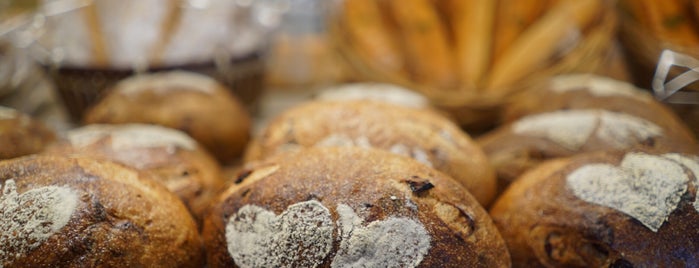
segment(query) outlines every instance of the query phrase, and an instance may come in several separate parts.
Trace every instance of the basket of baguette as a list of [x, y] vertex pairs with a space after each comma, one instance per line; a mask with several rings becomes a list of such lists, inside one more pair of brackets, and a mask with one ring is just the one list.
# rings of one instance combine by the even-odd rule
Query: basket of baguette
[[366, 0], [337, 0], [331, 8], [330, 31], [337, 49], [360, 79], [395, 83], [416, 90], [425, 95], [437, 106], [452, 112], [461, 124], [466, 126], [492, 122], [498, 107], [510, 96], [535, 81], [558, 73], [577, 72], [594, 72], [602, 65], [617, 24], [612, 2], [596, 0], [570, 1], [531, 0], [469, 1], [447, 0], [418, 0], [396, 1]]

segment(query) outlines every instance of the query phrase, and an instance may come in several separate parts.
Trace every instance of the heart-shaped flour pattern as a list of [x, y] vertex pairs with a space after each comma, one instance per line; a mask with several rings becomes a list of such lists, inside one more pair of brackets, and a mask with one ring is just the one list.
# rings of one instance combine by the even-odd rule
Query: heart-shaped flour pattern
[[600, 110], [568, 110], [527, 116], [514, 123], [512, 130], [517, 134], [546, 138], [570, 150], [579, 150], [593, 134], [606, 143], [616, 149], [626, 149], [647, 139], [663, 135], [663, 129], [651, 122], [644, 119], [626, 114]]
[[322, 263], [332, 247], [334, 228], [329, 210], [318, 201], [313, 200], [293, 204], [278, 216], [272, 212], [256, 205], [245, 205], [235, 214], [231, 216], [225, 230], [229, 253], [233, 258], [236, 264], [241, 267], [315, 267]]
[[340, 228], [340, 235], [341, 239], [340, 246], [330, 267], [417, 267], [430, 250], [431, 236], [420, 222], [408, 218], [392, 217], [379, 221], [375, 221], [367, 224], [357, 215], [351, 207], [339, 203], [337, 210], [339, 217], [338, 224]]
[[[695, 156], [687, 156], [675, 153], [671, 153], [667, 154], [664, 154], [663, 157], [676, 161], [685, 166], [692, 174], [694, 178], [694, 183], [695, 187], [699, 187], [699, 157]], [[693, 205], [696, 211], [699, 212], [699, 190], [695, 197], [695, 201], [694, 201]]]
[[624, 213], [636, 219], [655, 233], [661, 227], [668, 217], [677, 207], [683, 194], [687, 191], [689, 179], [682, 164], [677, 161], [667, 157], [650, 155], [641, 153], [627, 153], [618, 167], [608, 164], [591, 164], [583, 166], [569, 174], [566, 179], [567, 187], [579, 198], [588, 202], [612, 208]]
[[0, 198], [0, 268], [5, 264], [11, 264], [18, 258], [40, 246], [45, 241], [67, 224], [75, 210], [78, 202], [78, 197], [75, 191], [67, 187], [47, 186], [29, 190], [21, 194], [17, 193], [15, 181], [11, 179], [6, 181], [4, 187], [0, 184], [2, 191]]

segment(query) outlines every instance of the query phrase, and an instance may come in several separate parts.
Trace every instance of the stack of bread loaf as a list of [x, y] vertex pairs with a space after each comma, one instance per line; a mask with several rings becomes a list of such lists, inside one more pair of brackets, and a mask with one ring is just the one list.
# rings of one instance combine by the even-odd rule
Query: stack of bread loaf
[[523, 85], [538, 79], [565, 72], [591, 72], [602, 68], [605, 51], [610, 45], [616, 22], [613, 6], [609, 1], [591, 0], [570, 1], [534, 0], [467, 1], [453, 0], [417, 0], [395, 1], [367, 0], [339, 0], [331, 21], [331, 34], [339, 51], [360, 78], [404, 85], [425, 94], [436, 105], [451, 112], [459, 123], [470, 128], [487, 125], [495, 115], [487, 110], [500, 106], [512, 93], [521, 90]]
[[[699, 264], [699, 187], [699, 149], [694, 136], [676, 115], [642, 91], [626, 83], [592, 75], [559, 75], [514, 98], [503, 115], [503, 125], [473, 140], [452, 118], [430, 105], [427, 98], [397, 86], [384, 84], [351, 84], [328, 90], [271, 118], [257, 134], [250, 139], [250, 117], [224, 86], [206, 77], [183, 71], [131, 77], [114, 86], [84, 117], [84, 125], [58, 135], [24, 115], [4, 107], [0, 112], [0, 174], [0, 267], [148, 266], [165, 267], [594, 267], [691, 267]], [[223, 166], [238, 166], [231, 177], [221, 172]]]

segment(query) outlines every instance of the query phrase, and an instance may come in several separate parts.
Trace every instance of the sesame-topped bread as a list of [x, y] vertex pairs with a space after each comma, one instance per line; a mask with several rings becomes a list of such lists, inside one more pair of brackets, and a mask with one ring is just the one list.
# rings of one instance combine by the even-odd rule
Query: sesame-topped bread
[[31, 154], [38, 153], [55, 140], [55, 135], [54, 131], [47, 127], [45, 125], [29, 116], [9, 107], [0, 106], [0, 160], [13, 158]]
[[125, 124], [121, 125], [90, 125], [71, 130], [67, 134], [67, 140], [50, 147], [45, 152], [63, 155], [74, 154], [111, 160], [152, 174], [155, 179], [182, 199], [184, 203], [197, 219], [201, 219], [205, 210], [216, 193], [220, 191], [224, 183], [219, 166], [215, 159], [211, 156], [191, 138], [181, 131], [154, 125], [136, 124]]
[[203, 263], [201, 244], [195, 223], [180, 200], [162, 186], [151, 180], [148, 175], [115, 163], [87, 158], [35, 155], [0, 162], [0, 267], [200, 267]]
[[156, 124], [184, 131], [200, 143], [221, 162], [231, 162], [241, 155], [248, 141], [251, 127], [251, 119], [241, 102], [234, 96], [225, 87], [209, 77], [199, 74], [181, 71], [159, 73], [140, 75], [125, 79], [116, 85], [93, 107], [86, 112], [84, 120], [87, 124], [103, 123], [108, 124], [139, 123]]
[[237, 180], [238, 184], [221, 194], [206, 219], [203, 233], [209, 267], [509, 267], [510, 259], [504, 244], [486, 212], [462, 186], [444, 174], [407, 157], [395, 155], [382, 150], [351, 147], [319, 147], [280, 154], [258, 163], [248, 165]]
[[630, 114], [599, 109], [582, 109], [578, 110], [563, 110], [529, 115], [502, 126], [478, 138], [478, 143], [484, 150], [497, 172], [499, 188], [502, 190], [526, 170], [535, 166], [548, 159], [560, 157], [566, 157], [588, 152], [607, 151], [616, 150], [620, 151], [638, 148], [661, 151], [697, 152], [697, 144], [686, 136], [683, 129], [678, 130], [665, 127], [647, 119]]
[[584, 109], [601, 109], [628, 114], [647, 120], [665, 129], [672, 129], [682, 140], [695, 141], [696, 139], [684, 122], [670, 109], [656, 100], [648, 92], [636, 87], [630, 83], [592, 74], [568, 74], [557, 76], [543, 82], [529, 91], [516, 97], [503, 109], [503, 121], [508, 123], [529, 115], [563, 110]]
[[494, 198], [496, 186], [495, 175], [484, 153], [467, 134], [451, 121], [432, 109], [416, 109], [373, 100], [312, 101], [298, 105], [282, 113], [272, 120], [249, 147], [246, 156], [246, 161], [260, 160], [283, 151], [296, 150], [306, 147], [333, 146], [349, 146], [378, 148], [398, 154], [412, 157], [422, 163], [448, 174], [468, 189], [482, 205], [487, 206]]
[[549, 161], [526, 173], [509, 187], [493, 206], [491, 215], [506, 241], [513, 258], [513, 267], [693, 267], [699, 264], [699, 200], [699, 156], [674, 153], [653, 153], [634, 151], [630, 152], [599, 153]]

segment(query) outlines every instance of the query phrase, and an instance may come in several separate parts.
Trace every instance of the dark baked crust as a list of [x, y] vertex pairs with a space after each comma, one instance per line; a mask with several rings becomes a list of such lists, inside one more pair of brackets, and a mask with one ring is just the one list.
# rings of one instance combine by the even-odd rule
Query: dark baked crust
[[[208, 92], [189, 88], [180, 84], [168, 82], [183, 74], [176, 72], [160, 74], [151, 74], [147, 78], [139, 77], [130, 78], [121, 82], [111, 89], [108, 94], [85, 114], [84, 122], [88, 124], [101, 123], [147, 123], [161, 125], [181, 130], [187, 133], [201, 144], [221, 162], [229, 162], [241, 155], [250, 137], [251, 121], [250, 116], [240, 101], [221, 85], [212, 80], [202, 85]], [[125, 83], [132, 83], [128, 79], [141, 79], [138, 85], [129, 85], [129, 87], [139, 87], [139, 90], [132, 90], [130, 94], [121, 93]]]
[[612, 208], [587, 202], [577, 197], [566, 184], [566, 176], [579, 168], [592, 163], [606, 163], [618, 166], [624, 157], [624, 153], [596, 153], [569, 158], [562, 158], [549, 161], [527, 172], [510, 186], [503, 195], [498, 198], [490, 213], [507, 243], [512, 256], [513, 267], [693, 267], [699, 262], [699, 243], [699, 235], [696, 231], [699, 227], [699, 214], [692, 204], [697, 196], [697, 181], [695, 175], [685, 168], [685, 173], [690, 175], [690, 182], [677, 207], [658, 230], [654, 232], [632, 217]]
[[[241, 174], [238, 184], [222, 194], [205, 221], [203, 235], [207, 250], [208, 265], [212, 267], [236, 266], [228, 251], [225, 230], [230, 218], [245, 205], [253, 204], [279, 214], [293, 204], [314, 199], [320, 202], [330, 211], [333, 223], [339, 222], [337, 204], [345, 204], [357, 211], [363, 211], [364, 218], [371, 223], [398, 216], [418, 219], [431, 236], [431, 247], [418, 267], [507, 267], [510, 263], [508, 253], [499, 235], [485, 211], [465, 189], [446, 175], [418, 163], [410, 158], [395, 155], [380, 150], [349, 147], [308, 148], [298, 153], [287, 153], [274, 156], [260, 163], [252, 164]], [[317, 267], [329, 267], [340, 245], [340, 238], [335, 230], [331, 251]], [[441, 209], [442, 217], [436, 211]]]
[[[112, 146], [113, 137], [108, 134], [89, 143], [78, 146], [68, 141], [60, 142], [46, 149], [45, 153], [64, 155], [74, 155], [111, 160], [152, 174], [155, 179], [180, 198], [198, 221], [202, 220], [205, 211], [216, 194], [222, 190], [224, 182], [219, 165], [214, 158], [198, 145], [194, 148], [178, 148], [174, 142], [167, 145], [150, 147], [145, 145], [124, 147]], [[123, 125], [92, 125], [72, 130], [67, 134], [93, 131], [103, 131], [114, 134], [124, 130], [145, 134], [149, 131], [177, 131], [153, 126], [134, 124], [125, 124]]]
[[[451, 176], [467, 188], [482, 205], [487, 206], [494, 199], [496, 183], [494, 172], [483, 152], [468, 135], [459, 129], [454, 123], [432, 109], [419, 109], [399, 106], [376, 101], [358, 100], [356, 101], [314, 101], [299, 105], [282, 113], [270, 122], [255, 141], [251, 143], [246, 154], [246, 161], [260, 160], [282, 151], [314, 146], [346, 146], [351, 145], [378, 148], [410, 156], [424, 163], [428, 162], [433, 167]], [[339, 140], [327, 142], [330, 137], [343, 137]]]
[[201, 246], [195, 224], [182, 203], [162, 186], [149, 179], [145, 174], [108, 161], [101, 161], [85, 158], [73, 158], [37, 155], [0, 162], [0, 181], [6, 187], [9, 180], [14, 180], [19, 193], [45, 186], [59, 186], [71, 188], [78, 196], [76, 208], [70, 217], [68, 223], [36, 248], [17, 258], [11, 263], [4, 263], [4, 267], [196, 267], [202, 265]]
[[[40, 152], [46, 146], [55, 140], [55, 133], [40, 122], [28, 116], [17, 111], [13, 112], [17, 115], [12, 118], [0, 118], [0, 159], [8, 159]], [[10, 109], [1, 106], [0, 109]]]

